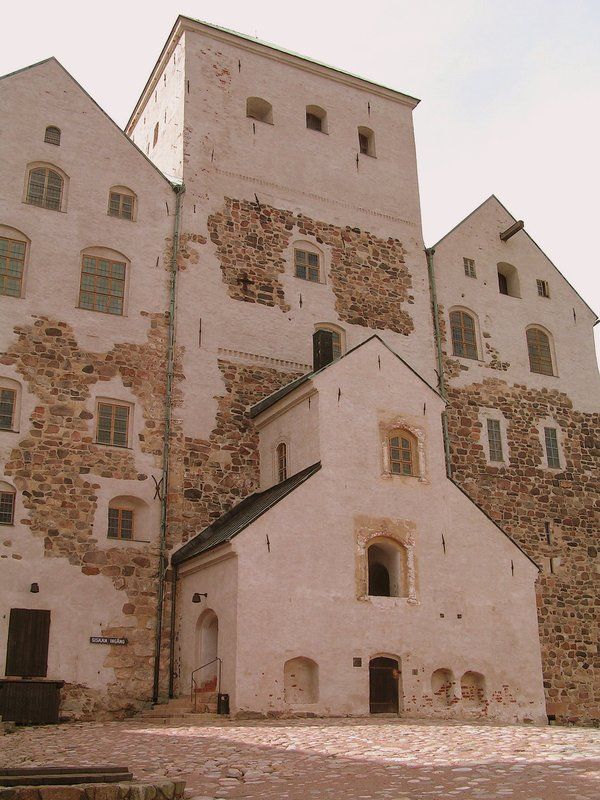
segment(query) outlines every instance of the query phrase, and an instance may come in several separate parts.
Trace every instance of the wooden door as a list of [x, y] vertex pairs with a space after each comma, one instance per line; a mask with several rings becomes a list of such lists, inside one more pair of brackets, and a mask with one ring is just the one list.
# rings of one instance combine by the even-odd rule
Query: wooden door
[[13, 608], [10, 612], [6, 664], [5, 672], [7, 676], [34, 677], [47, 677], [48, 644], [49, 642], [50, 610], [21, 609]]
[[399, 695], [398, 686], [399, 666], [398, 661], [384, 657], [379, 657], [371, 660], [369, 666], [370, 696], [370, 713], [398, 713], [399, 707]]

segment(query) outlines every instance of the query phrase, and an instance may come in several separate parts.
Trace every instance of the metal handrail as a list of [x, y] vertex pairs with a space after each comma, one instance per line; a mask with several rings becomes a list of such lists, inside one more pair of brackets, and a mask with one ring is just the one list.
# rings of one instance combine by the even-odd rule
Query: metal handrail
[[215, 658], [192, 671], [191, 676], [191, 700], [194, 712], [196, 711], [196, 703], [197, 683], [194, 676], [197, 672], [218, 661], [217, 686], [217, 694], [220, 694], [221, 680], [222, 659], [219, 657], [215, 657]]

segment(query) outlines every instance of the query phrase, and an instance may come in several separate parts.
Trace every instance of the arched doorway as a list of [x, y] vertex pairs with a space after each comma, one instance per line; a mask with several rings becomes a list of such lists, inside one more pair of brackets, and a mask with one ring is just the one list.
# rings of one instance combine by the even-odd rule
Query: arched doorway
[[197, 683], [201, 690], [212, 690], [216, 687], [218, 670], [218, 664], [215, 660], [218, 655], [218, 617], [211, 609], [203, 612], [198, 619], [196, 626], [195, 649], [195, 662], [192, 669], [204, 668], [195, 674]]
[[369, 699], [370, 713], [399, 713], [401, 706], [400, 699], [402, 694], [401, 671], [400, 661], [396, 659], [387, 657], [377, 657], [370, 660], [369, 667]]

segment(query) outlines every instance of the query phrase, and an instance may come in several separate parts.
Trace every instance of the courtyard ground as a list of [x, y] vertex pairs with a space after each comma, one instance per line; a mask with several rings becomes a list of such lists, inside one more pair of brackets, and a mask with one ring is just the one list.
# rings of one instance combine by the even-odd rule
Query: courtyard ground
[[251, 798], [255, 800], [416, 800], [434, 798], [475, 800], [598, 800], [600, 796], [600, 730], [556, 727], [503, 726], [405, 721], [392, 718], [258, 721], [208, 721], [192, 725], [168, 725], [136, 721], [73, 724], [23, 729], [0, 738], [0, 766], [73, 765], [128, 765], [137, 779], [170, 776], [187, 780], [186, 796], [206, 800], [217, 798]]

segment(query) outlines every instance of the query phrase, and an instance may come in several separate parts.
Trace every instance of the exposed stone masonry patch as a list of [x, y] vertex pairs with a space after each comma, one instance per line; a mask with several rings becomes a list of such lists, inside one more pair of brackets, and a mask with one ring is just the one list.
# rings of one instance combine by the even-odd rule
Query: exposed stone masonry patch
[[[535, 390], [522, 385], [511, 386], [501, 380], [487, 379], [463, 389], [448, 389], [450, 404], [447, 410], [454, 478], [487, 513], [518, 541], [537, 563], [546, 563], [550, 557], [561, 557], [560, 567], [556, 575], [545, 571], [538, 580], [538, 610], [548, 711], [562, 721], [594, 722], [600, 720], [600, 708], [593, 692], [598, 679], [598, 624], [600, 605], [597, 568], [600, 491], [597, 467], [600, 454], [600, 415], [577, 412], [567, 395], [557, 391]], [[499, 409], [506, 419], [510, 464], [503, 467], [488, 466], [485, 456], [479, 412], [482, 407]], [[566, 465], [560, 472], [545, 469], [538, 424], [549, 416], [561, 429]], [[551, 541], [547, 542], [546, 523], [550, 526]]]
[[287, 268], [285, 252], [296, 236], [313, 237], [319, 245], [330, 249], [331, 258], [329, 279], [336, 298], [336, 310], [341, 320], [354, 324], [381, 330], [388, 329], [406, 335], [414, 330], [413, 319], [400, 305], [413, 303], [412, 279], [405, 262], [406, 251], [399, 240], [392, 238], [382, 239], [367, 231], [347, 226], [343, 228], [288, 211], [247, 201], [225, 198], [224, 209], [208, 217], [209, 238], [216, 246], [223, 276], [230, 297], [237, 300], [279, 307], [284, 312], [290, 310], [279, 277]]

